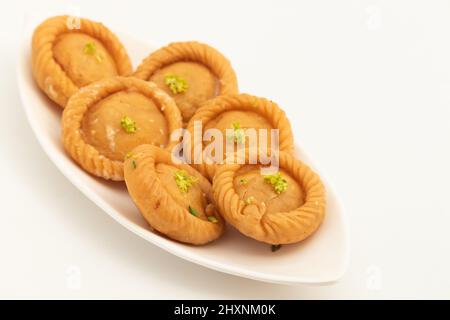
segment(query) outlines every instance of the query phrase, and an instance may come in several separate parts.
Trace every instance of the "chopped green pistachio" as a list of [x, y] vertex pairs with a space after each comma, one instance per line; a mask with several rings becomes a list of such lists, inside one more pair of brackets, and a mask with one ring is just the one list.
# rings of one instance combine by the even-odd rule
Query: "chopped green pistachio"
[[95, 43], [91, 42], [89, 42], [85, 44], [84, 48], [84, 52], [85, 54], [94, 55], [96, 52], [96, 47]]
[[277, 174], [268, 175], [264, 176], [264, 181], [272, 185], [274, 190], [277, 194], [280, 194], [286, 190], [288, 186], [287, 180], [282, 177], [280, 172], [275, 173]]
[[197, 181], [198, 179], [195, 177], [188, 175], [187, 171], [181, 170], [179, 170], [175, 172], [174, 176], [176, 183], [178, 187], [182, 193], [186, 193], [188, 192], [190, 187], [194, 185]]
[[137, 164], [135, 160], [133, 158], [132, 162], [132, 166], [135, 170], [137, 168]]
[[241, 180], [239, 181], [241, 185], [245, 185], [248, 184], [248, 180], [244, 178], [241, 178], [243, 179], [239, 179]]
[[84, 47], [83, 51], [85, 52], [83, 53], [90, 55], [95, 56], [95, 57], [98, 62], [102, 62], [103, 59], [102, 58], [98, 53], [97, 50], [95, 43], [91, 42], [88, 42]]
[[137, 130], [136, 122], [129, 117], [127, 116], [126, 116], [121, 119], [120, 124], [125, 131], [125, 132], [130, 133], [135, 133]]
[[271, 247], [271, 251], [274, 252], [278, 251], [281, 247], [283, 245], [279, 244], [277, 245], [272, 245]]
[[247, 198], [246, 198], [244, 202], [248, 205], [253, 203], [254, 199], [254, 198], [255, 197], [251, 196]]
[[198, 214], [197, 210], [193, 208], [190, 206], [189, 205], [188, 210], [190, 213], [191, 214], [194, 216], [198, 216]]
[[241, 144], [244, 142], [245, 137], [245, 133], [244, 129], [242, 129], [240, 124], [239, 122], [236, 122], [232, 123], [233, 130], [233, 134], [232, 138], [236, 143]]
[[130, 151], [131, 152], [128, 152], [125, 156], [125, 160], [130, 158], [134, 156], [134, 153]]
[[170, 88], [172, 92], [176, 94], [183, 93], [187, 91], [188, 87], [187, 81], [183, 78], [179, 76], [173, 75], [166, 75], [165, 78], [165, 84]]
[[209, 216], [207, 217], [208, 221], [209, 221], [213, 223], [218, 223], [218, 219], [214, 216]]

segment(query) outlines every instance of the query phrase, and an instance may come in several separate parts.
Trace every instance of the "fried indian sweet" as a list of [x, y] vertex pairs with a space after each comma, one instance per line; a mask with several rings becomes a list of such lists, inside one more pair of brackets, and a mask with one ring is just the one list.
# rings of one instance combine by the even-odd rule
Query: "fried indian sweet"
[[224, 164], [218, 167], [213, 183], [213, 193], [220, 212], [227, 222], [234, 226], [243, 234], [259, 241], [274, 245], [287, 244], [301, 241], [312, 235], [317, 229], [325, 217], [326, 203], [325, 189], [318, 175], [312, 171], [309, 167], [286, 152], [280, 152], [279, 157], [279, 170], [261, 170], [265, 167], [258, 164], [236, 164]]
[[123, 180], [123, 161], [136, 146], [143, 144], [150, 144], [169, 149], [177, 142], [169, 140], [171, 132], [182, 127], [181, 116], [177, 107], [172, 99], [154, 84], [135, 78], [115, 77], [101, 80], [83, 88], [71, 97], [63, 113], [62, 120], [62, 136], [64, 146], [73, 159], [84, 169], [92, 174], [106, 179]]
[[[238, 94], [218, 97], [207, 102], [199, 109], [191, 119], [186, 128], [189, 134], [185, 139], [185, 152], [201, 173], [210, 179], [214, 176], [217, 164], [221, 162], [238, 148], [242, 148], [247, 151], [253, 149], [265, 155], [274, 149], [292, 153], [294, 149], [293, 138], [290, 123], [282, 109], [275, 103], [269, 100], [246, 94]], [[226, 146], [231, 141], [232, 148], [230, 153]], [[276, 134], [276, 140], [272, 141], [273, 130]], [[211, 132], [211, 137], [207, 132]]]
[[48, 97], [62, 107], [66, 105], [69, 98], [82, 87], [101, 79], [113, 76], [131, 74], [132, 70], [131, 62], [125, 49], [119, 40], [110, 30], [100, 23], [79, 17], [79, 23], [74, 23], [70, 16], [57, 16], [48, 19], [38, 26], [34, 32], [32, 40], [32, 68], [34, 77], [41, 90], [45, 92]]
[[220, 52], [208, 45], [196, 42], [175, 42], [150, 54], [138, 67], [134, 76], [144, 80], [153, 81], [175, 99], [177, 105], [180, 109], [185, 122], [189, 121], [199, 106], [204, 102], [219, 95], [234, 94], [238, 93], [237, 79], [234, 71], [230, 63]]
[[181, 242], [198, 245], [205, 244], [216, 239], [224, 232], [224, 221], [216, 211], [209, 181], [193, 168], [186, 164], [174, 162], [169, 152], [150, 145], [141, 145], [133, 150], [131, 155], [124, 163], [125, 180], [129, 193], [138, 208], [151, 227], [170, 238]]

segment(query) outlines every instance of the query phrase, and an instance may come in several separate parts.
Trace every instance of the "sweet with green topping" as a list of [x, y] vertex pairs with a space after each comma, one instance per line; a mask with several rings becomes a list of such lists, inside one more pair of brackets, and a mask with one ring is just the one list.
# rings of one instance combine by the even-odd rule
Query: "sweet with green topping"
[[218, 219], [214, 216], [209, 216], [207, 217], [208, 221], [209, 221], [213, 223], [218, 223]]
[[174, 94], [177, 94], [186, 92], [188, 88], [188, 85], [186, 80], [179, 76], [173, 75], [169, 75], [165, 76], [165, 83], [171, 90]]
[[271, 184], [274, 190], [277, 194], [280, 194], [286, 190], [288, 186], [287, 180], [282, 177], [280, 172], [275, 173], [277, 174], [265, 175], [263, 180], [267, 183]]
[[102, 57], [97, 53], [97, 49], [95, 43], [91, 42], [89, 42], [85, 44], [83, 51], [85, 54], [95, 56], [95, 57], [98, 62], [102, 62]]
[[245, 185], [248, 184], [248, 180], [244, 178], [241, 178], [243, 179], [239, 179], [241, 180], [239, 181], [241, 185]]
[[85, 44], [84, 48], [84, 52], [85, 54], [94, 55], [96, 52], [96, 47], [94, 43], [93, 42], [89, 42]]
[[198, 179], [195, 177], [188, 175], [188, 173], [184, 170], [179, 170], [175, 172], [174, 176], [176, 183], [178, 187], [182, 193], [187, 193], [192, 186], [196, 183]]
[[244, 129], [242, 129], [240, 124], [239, 122], [236, 122], [232, 123], [233, 134], [232, 137], [233, 141], [239, 144], [242, 144], [244, 141], [245, 137], [245, 133]]
[[126, 133], [135, 133], [137, 130], [136, 122], [129, 117], [127, 116], [126, 116], [122, 118], [120, 122], [121, 127], [125, 130]]
[[134, 156], [134, 153], [130, 151], [131, 152], [128, 152], [125, 156], [125, 160], [126, 160]]
[[189, 205], [188, 210], [190, 213], [192, 215], [197, 217], [198, 215], [198, 214], [197, 210], [190, 206]]

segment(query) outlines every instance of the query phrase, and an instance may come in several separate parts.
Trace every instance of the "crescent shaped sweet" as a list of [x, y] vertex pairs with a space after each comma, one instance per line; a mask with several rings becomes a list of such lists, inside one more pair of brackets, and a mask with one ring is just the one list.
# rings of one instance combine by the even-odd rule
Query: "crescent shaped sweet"
[[197, 42], [175, 42], [152, 53], [139, 65], [134, 75], [135, 77], [154, 82], [174, 98], [181, 111], [184, 121], [188, 122], [201, 103], [219, 95], [234, 94], [238, 93], [238, 88], [236, 75], [229, 61], [220, 52], [208, 45]]
[[72, 158], [84, 169], [92, 174], [107, 179], [123, 181], [123, 161], [130, 151], [140, 144], [153, 144], [165, 148], [171, 149], [177, 142], [170, 139], [171, 132], [182, 127], [181, 115], [174, 101], [153, 83], [130, 77], [114, 77], [101, 80], [82, 88], [70, 98], [62, 116], [62, 139], [65, 148]]
[[279, 172], [267, 174], [261, 171], [261, 166], [256, 164], [224, 164], [219, 167], [213, 181], [213, 194], [220, 212], [227, 222], [234, 226], [243, 234], [259, 241], [274, 245], [294, 243], [305, 239], [315, 232], [325, 217], [326, 203], [325, 189], [318, 175], [312, 171], [309, 167], [288, 153], [280, 152], [279, 157]]
[[[254, 148], [245, 137], [244, 130], [251, 129], [256, 129], [258, 138], [260, 134], [264, 134], [267, 138], [266, 143], [257, 138], [258, 147], [262, 144], [267, 147], [267, 154], [272, 150], [277, 148], [281, 151], [292, 153], [294, 149], [293, 136], [290, 123], [284, 112], [275, 102], [262, 98], [246, 94], [220, 96], [205, 103], [201, 107], [190, 120], [186, 128], [189, 135], [184, 141], [185, 147], [185, 154], [190, 155], [190, 160], [201, 173], [212, 180], [216, 169], [217, 161], [212, 161], [210, 156], [206, 153], [209, 142], [203, 139], [205, 132], [209, 129], [218, 129], [221, 133], [223, 138], [222, 159], [227, 157], [225, 141], [229, 137], [227, 133], [231, 130], [236, 134], [242, 134], [234, 136], [236, 145], [240, 142], [238, 138], [243, 139], [247, 150]], [[273, 148], [271, 142], [271, 129], [278, 130], [278, 145]]]
[[32, 40], [32, 69], [34, 77], [41, 90], [45, 92], [48, 97], [59, 105], [64, 108], [69, 98], [82, 87], [98, 80], [108, 77], [120, 75], [124, 76], [131, 74], [132, 68], [130, 60], [124, 47], [115, 35], [102, 24], [83, 18], [79, 18], [79, 23], [73, 23], [71, 16], [56, 16], [46, 20], [35, 29]]
[[151, 227], [170, 238], [181, 242], [198, 245], [205, 244], [218, 238], [224, 232], [224, 221], [216, 212], [210, 182], [189, 165], [172, 161], [170, 153], [157, 147], [149, 145], [142, 145], [132, 150], [132, 156], [127, 159], [124, 164], [125, 181], [129, 192], [134, 202]]

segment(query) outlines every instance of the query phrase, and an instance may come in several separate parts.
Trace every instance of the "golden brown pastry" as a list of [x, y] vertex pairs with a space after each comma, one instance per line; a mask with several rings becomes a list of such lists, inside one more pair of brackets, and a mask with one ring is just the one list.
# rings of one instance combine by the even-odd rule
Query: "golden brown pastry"
[[177, 164], [173, 162], [170, 153], [157, 147], [149, 145], [141, 145], [132, 151], [132, 155], [124, 163], [125, 180], [130, 195], [144, 217], [153, 228], [171, 238], [183, 242], [198, 245], [204, 244], [215, 240], [224, 232], [224, 221], [216, 212], [209, 181], [187, 164]]
[[[189, 122], [186, 129], [189, 133], [190, 139], [187, 139], [185, 152], [191, 156], [190, 160], [193, 163], [197, 162], [196, 167], [202, 174], [210, 179], [214, 176], [216, 166], [211, 160], [208, 164], [207, 159], [211, 159], [208, 146], [211, 142], [200, 139], [196, 139], [195, 126], [201, 124], [202, 131], [201, 137], [207, 129], [217, 129], [222, 133], [223, 141], [223, 152], [222, 159], [226, 159], [226, 140], [231, 136], [226, 133], [232, 131], [235, 145], [242, 144], [248, 150], [256, 146], [249, 144], [250, 139], [245, 136], [245, 129], [256, 129], [257, 133], [255, 141], [258, 146], [262, 145], [267, 147], [267, 153], [269, 153], [272, 145], [270, 129], [279, 129], [279, 150], [292, 153], [294, 148], [293, 139], [290, 123], [285, 114], [275, 103], [266, 99], [253, 96], [246, 94], [239, 94], [237, 95], [221, 96], [207, 102], [196, 112]], [[260, 132], [262, 133], [266, 132], [267, 141], [264, 144], [259, 137]], [[214, 156], [216, 152], [211, 152]], [[265, 128], [267, 131], [260, 130]]]
[[118, 75], [129, 75], [132, 71], [131, 62], [125, 49], [116, 36], [108, 29], [100, 23], [81, 18], [79, 25], [71, 25], [69, 16], [56, 16], [48, 19], [38, 26], [33, 34], [32, 45], [32, 68], [34, 77], [40, 88], [46, 93], [48, 97], [62, 107], [65, 107], [68, 100], [79, 88], [101, 79]]
[[242, 233], [247, 236], [263, 242], [275, 245], [293, 243], [303, 240], [315, 232], [323, 220], [325, 214], [326, 202], [325, 189], [318, 175], [313, 172], [309, 167], [289, 154], [280, 151], [279, 160], [279, 170], [275, 172], [261, 172], [261, 165], [237, 164], [226, 164], [219, 166], [213, 181], [213, 194], [220, 212], [225, 219]]
[[153, 144], [163, 148], [171, 149], [177, 141], [170, 141], [170, 135], [172, 131], [181, 128], [182, 124], [180, 113], [174, 101], [153, 83], [134, 78], [115, 77], [101, 80], [82, 88], [71, 97], [63, 113], [62, 120], [62, 137], [65, 148], [75, 161], [87, 171], [102, 178], [116, 180], [123, 180], [123, 162], [128, 153], [137, 146], [141, 144]]
[[189, 121], [201, 103], [219, 95], [232, 94], [238, 93], [237, 79], [234, 71], [230, 63], [223, 55], [213, 48], [207, 45], [196, 42], [177, 42], [162, 48], [150, 54], [141, 64], [137, 69], [134, 76], [144, 80], [153, 81], [175, 99], [177, 105], [180, 109], [185, 122]]

